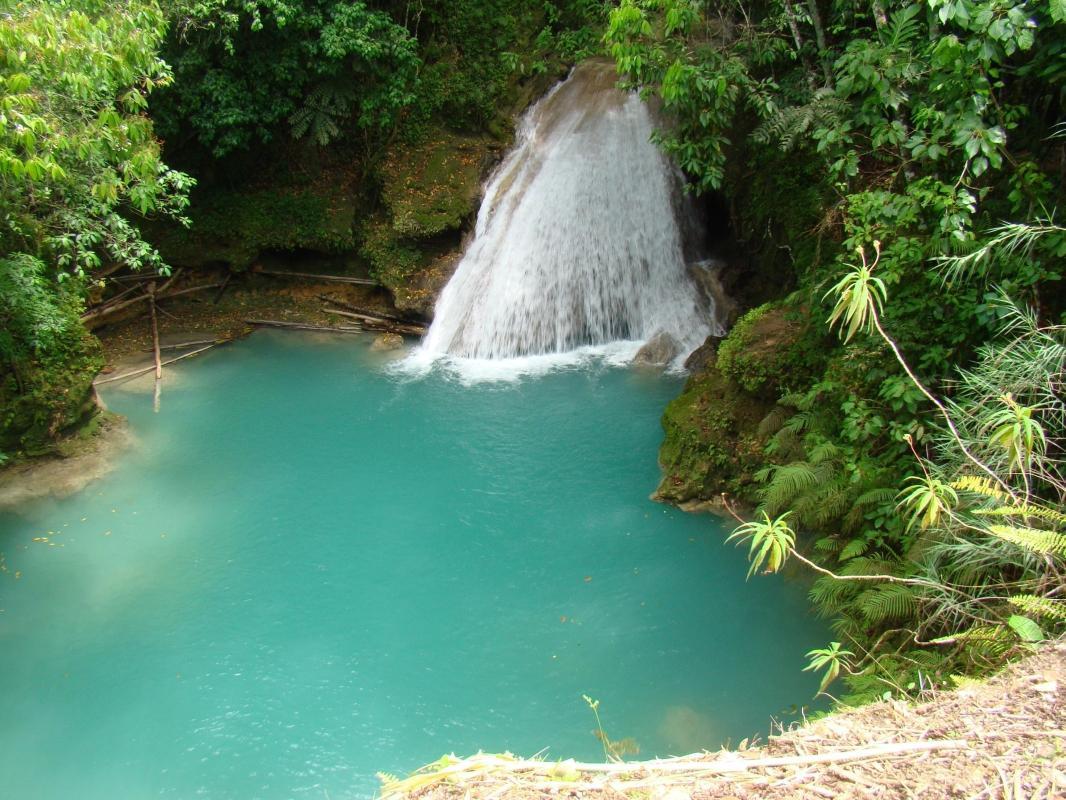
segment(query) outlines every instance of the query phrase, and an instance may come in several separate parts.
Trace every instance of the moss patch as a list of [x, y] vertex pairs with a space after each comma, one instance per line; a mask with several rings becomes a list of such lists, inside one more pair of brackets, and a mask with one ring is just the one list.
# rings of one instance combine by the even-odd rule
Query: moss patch
[[724, 492], [746, 500], [754, 499], [754, 473], [766, 465], [760, 424], [774, 407], [781, 392], [794, 385], [803, 385], [821, 364], [817, 348], [809, 342], [808, 329], [788, 307], [766, 305], [747, 313], [687, 383], [681, 395], [669, 404], [662, 419], [665, 435], [659, 458], [665, 475], [655, 495], [657, 499], [676, 503], [713, 498]]
[[397, 147], [391, 151], [379, 170], [382, 180], [382, 200], [389, 213], [392, 231], [400, 238], [423, 239], [461, 228], [477, 206], [483, 172], [497, 150], [488, 137], [474, 137], [436, 130], [418, 144]]
[[0, 373], [0, 450], [10, 455], [37, 455], [53, 451], [59, 439], [92, 419], [97, 410], [92, 384], [93, 378], [104, 362], [99, 342], [79, 326], [74, 327], [66, 342], [47, 358], [21, 365], [18, 376], [11, 370]]
[[751, 394], [721, 372], [713, 359], [703, 370], [690, 378], [681, 394], [667, 406], [662, 419], [665, 437], [658, 457], [664, 476], [655, 494], [656, 499], [676, 503], [710, 498], [725, 492], [731, 495], [744, 495], [746, 487], [752, 483], [752, 475], [762, 464], [762, 439], [757, 432], [759, 423], [774, 405], [773, 401]]

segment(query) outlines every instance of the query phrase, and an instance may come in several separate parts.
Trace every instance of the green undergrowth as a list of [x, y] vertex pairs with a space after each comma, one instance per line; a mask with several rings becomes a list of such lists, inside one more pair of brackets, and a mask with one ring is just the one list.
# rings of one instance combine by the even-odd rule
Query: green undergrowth
[[781, 392], [791, 386], [802, 385], [821, 364], [822, 355], [811, 339], [815, 334], [800, 309], [782, 303], [761, 305], [743, 316], [701, 369], [690, 377], [681, 395], [669, 404], [662, 419], [665, 435], [659, 458], [665, 474], [656, 494], [659, 499], [674, 502], [711, 498], [723, 493], [751, 499], [757, 471], [766, 464], [764, 448], [767, 438], [762, 422], [775, 410]]
[[350, 251], [355, 247], [357, 214], [361, 199], [353, 190], [347, 176], [322, 172], [311, 185], [294, 180], [290, 184], [236, 189], [217, 187], [195, 193], [190, 227], [169, 226], [158, 230], [155, 240], [166, 259], [173, 265], [195, 267], [222, 263], [235, 271], [247, 269], [263, 251], [311, 251], [324, 254], [336, 254]]

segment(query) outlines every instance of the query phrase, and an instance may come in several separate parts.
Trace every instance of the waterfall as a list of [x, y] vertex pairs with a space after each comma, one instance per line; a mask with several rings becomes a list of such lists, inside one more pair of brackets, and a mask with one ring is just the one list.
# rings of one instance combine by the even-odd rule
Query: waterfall
[[487, 184], [473, 238], [437, 303], [433, 323], [414, 361], [511, 361], [548, 364], [589, 352], [612, 352], [630, 360], [642, 344], [654, 338], [677, 365], [715, 329], [712, 302], [702, 296], [687, 271], [678, 174], [652, 141], [653, 115], [636, 94], [618, 91], [612, 64], [586, 61], [526, 113], [519, 127], [516, 144]]

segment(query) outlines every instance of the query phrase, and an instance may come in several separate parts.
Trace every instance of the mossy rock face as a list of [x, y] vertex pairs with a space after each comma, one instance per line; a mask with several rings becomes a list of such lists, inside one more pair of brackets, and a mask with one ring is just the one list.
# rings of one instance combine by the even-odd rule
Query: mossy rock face
[[665, 437], [658, 457], [664, 474], [654, 499], [675, 503], [713, 498], [723, 493], [744, 496], [746, 487], [750, 487], [753, 473], [763, 464], [762, 451], [763, 439], [758, 434], [759, 423], [774, 406], [773, 400], [751, 394], [721, 372], [713, 358], [703, 370], [690, 378], [681, 394], [667, 406], [662, 419]]
[[446, 232], [460, 230], [477, 208], [484, 169], [498, 150], [488, 137], [472, 137], [437, 130], [432, 132], [420, 144], [397, 147], [391, 151], [379, 170], [382, 180], [382, 198], [391, 218], [391, 227], [397, 237], [412, 239], [427, 239]]
[[754, 473], [767, 464], [763, 451], [765, 437], [759, 433], [760, 424], [775, 406], [780, 393], [809, 379], [820, 362], [809, 346], [806, 328], [790, 308], [765, 305], [746, 314], [714, 352], [703, 353], [703, 366], [691, 376], [680, 396], [669, 404], [661, 421], [666, 435], [658, 458], [665, 474], [655, 495], [656, 499], [677, 503], [715, 498], [723, 492], [750, 501], [754, 496]]
[[778, 305], [766, 304], [747, 312], [738, 321], [718, 350], [717, 369], [748, 392], [762, 396], [771, 395], [775, 396], [788, 385], [798, 383], [801, 372], [807, 375], [804, 329], [810, 316]]
[[11, 371], [0, 372], [0, 450], [8, 454], [17, 453], [36, 455], [52, 451], [60, 437], [74, 432], [92, 420], [98, 410], [92, 385], [93, 378], [105, 363], [99, 341], [79, 328], [63, 346], [48, 358], [21, 365], [18, 377]]

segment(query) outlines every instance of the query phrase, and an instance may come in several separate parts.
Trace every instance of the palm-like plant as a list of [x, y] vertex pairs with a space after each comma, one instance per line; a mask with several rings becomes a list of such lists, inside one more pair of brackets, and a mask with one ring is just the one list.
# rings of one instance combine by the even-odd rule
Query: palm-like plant
[[818, 692], [822, 693], [839, 675], [842, 669], [850, 670], [850, 658], [855, 655], [850, 650], [842, 649], [841, 642], [831, 642], [827, 648], [810, 650], [807, 654], [809, 662], [803, 671], [815, 671], [825, 669]]
[[765, 564], [765, 573], [774, 573], [779, 571], [793, 550], [795, 542], [795, 534], [787, 523], [788, 512], [774, 519], [770, 518], [766, 512], [762, 512], [763, 519], [751, 521], [741, 525], [728, 537], [727, 542], [737, 539], [741, 542], [751, 540], [749, 555], [750, 565], [748, 573], [749, 578]]

